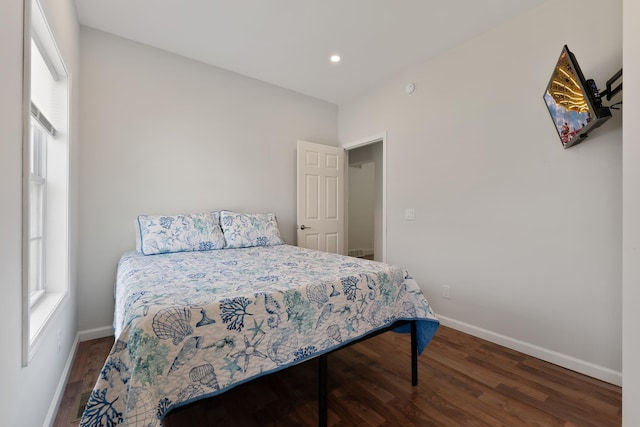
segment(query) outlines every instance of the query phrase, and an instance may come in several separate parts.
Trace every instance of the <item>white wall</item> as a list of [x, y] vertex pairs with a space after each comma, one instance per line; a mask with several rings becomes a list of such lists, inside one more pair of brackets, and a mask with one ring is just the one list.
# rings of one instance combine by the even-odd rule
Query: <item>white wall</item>
[[[340, 143], [387, 131], [388, 262], [404, 266], [419, 282], [444, 323], [613, 382], [621, 382], [621, 204], [621, 116], [619, 112], [583, 144], [563, 151], [542, 96], [564, 43], [576, 54], [584, 72], [601, 85], [622, 66], [622, 0], [609, 2], [568, 0], [549, 2], [426, 63], [422, 63], [393, 78], [355, 102], [340, 107]], [[405, 207], [416, 208], [416, 221], [403, 221]], [[403, 88], [411, 81], [417, 85], [415, 95], [407, 95]], [[451, 286], [451, 300], [442, 299], [442, 285]]]
[[638, 332], [640, 323], [640, 311], [637, 306], [640, 301], [640, 135], [633, 125], [640, 116], [640, 86], [638, 78], [640, 74], [640, 46], [637, 42], [640, 38], [640, 28], [637, 24], [637, 19], [640, 15], [640, 3], [636, 0], [624, 0], [623, 4], [624, 74], [627, 78], [624, 84], [624, 121], [633, 124], [623, 129], [623, 300], [623, 426], [631, 427], [640, 425], [640, 363], [640, 336]]
[[82, 114], [80, 260], [79, 329], [86, 330], [110, 325], [113, 317], [113, 288], [117, 262], [122, 253], [135, 247], [133, 222], [138, 214], [198, 212], [215, 209], [231, 209], [248, 212], [274, 211], [277, 215], [283, 238], [289, 243], [295, 243], [295, 152], [297, 139], [337, 146], [337, 106], [89, 28], [81, 27], [81, 61], [83, 74], [81, 97]]
[[[70, 196], [71, 234], [71, 274], [70, 295], [44, 332], [45, 338], [28, 367], [21, 368], [21, 215], [22, 73], [23, 2], [19, 0], [4, 0], [0, 5], [0, 81], [2, 97], [0, 97], [0, 233], [0, 284], [2, 291], [0, 305], [3, 321], [0, 325], [0, 338], [2, 345], [0, 352], [0, 375], [2, 382], [0, 389], [0, 413], [2, 417], [2, 425], [29, 427], [43, 425], [51, 415], [50, 410], [76, 335], [75, 286], [76, 251], [77, 195], [77, 171], [75, 167], [77, 163], [77, 90], [73, 95], [71, 103], [71, 192]], [[42, 0], [44, 10], [67, 67], [75, 79], [78, 71], [78, 24], [74, 5], [71, 0]], [[62, 350], [57, 349], [57, 331], [62, 333]]]

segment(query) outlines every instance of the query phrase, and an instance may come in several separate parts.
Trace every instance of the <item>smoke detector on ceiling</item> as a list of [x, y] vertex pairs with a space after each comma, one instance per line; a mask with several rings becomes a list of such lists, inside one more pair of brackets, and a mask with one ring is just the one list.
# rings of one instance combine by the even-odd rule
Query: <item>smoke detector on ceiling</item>
[[410, 95], [411, 95], [415, 92], [416, 88], [415, 84], [413, 83], [408, 83], [405, 89], [406, 93]]

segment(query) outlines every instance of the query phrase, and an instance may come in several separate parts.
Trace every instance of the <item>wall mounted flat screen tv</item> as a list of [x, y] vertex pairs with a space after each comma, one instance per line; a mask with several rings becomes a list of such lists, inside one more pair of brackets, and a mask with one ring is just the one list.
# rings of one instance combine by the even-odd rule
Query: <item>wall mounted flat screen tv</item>
[[564, 148], [568, 148], [581, 142], [587, 137], [590, 131], [598, 127], [611, 117], [611, 113], [608, 107], [603, 107], [597, 87], [594, 81], [585, 79], [574, 55], [565, 44], [563, 48], [548, 85], [544, 94], [544, 99], [562, 144]]

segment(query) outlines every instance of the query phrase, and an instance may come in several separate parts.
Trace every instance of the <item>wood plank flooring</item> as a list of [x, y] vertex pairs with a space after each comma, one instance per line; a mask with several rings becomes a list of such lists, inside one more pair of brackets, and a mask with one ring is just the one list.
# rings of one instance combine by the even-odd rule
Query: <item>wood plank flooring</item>
[[[594, 379], [446, 327], [441, 326], [433, 340], [419, 359], [419, 386], [410, 387], [410, 340], [408, 334], [387, 333], [331, 354], [328, 358], [329, 376], [329, 409], [328, 418], [330, 426], [497, 426], [604, 427], [621, 425], [621, 388]], [[170, 427], [197, 426], [317, 426], [317, 361], [313, 360], [237, 387], [219, 396], [177, 409], [168, 414], [162, 425]], [[78, 393], [91, 390], [112, 343], [112, 338], [81, 342], [55, 423], [55, 427], [75, 426], [73, 409]]]

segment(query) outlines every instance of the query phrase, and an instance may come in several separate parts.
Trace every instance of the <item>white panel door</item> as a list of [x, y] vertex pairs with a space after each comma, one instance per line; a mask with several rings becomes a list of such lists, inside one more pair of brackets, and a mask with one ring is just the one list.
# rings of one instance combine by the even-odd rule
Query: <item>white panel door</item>
[[302, 247], [335, 253], [344, 254], [344, 150], [339, 147], [334, 147], [302, 141], [298, 141], [297, 150], [297, 244]]

